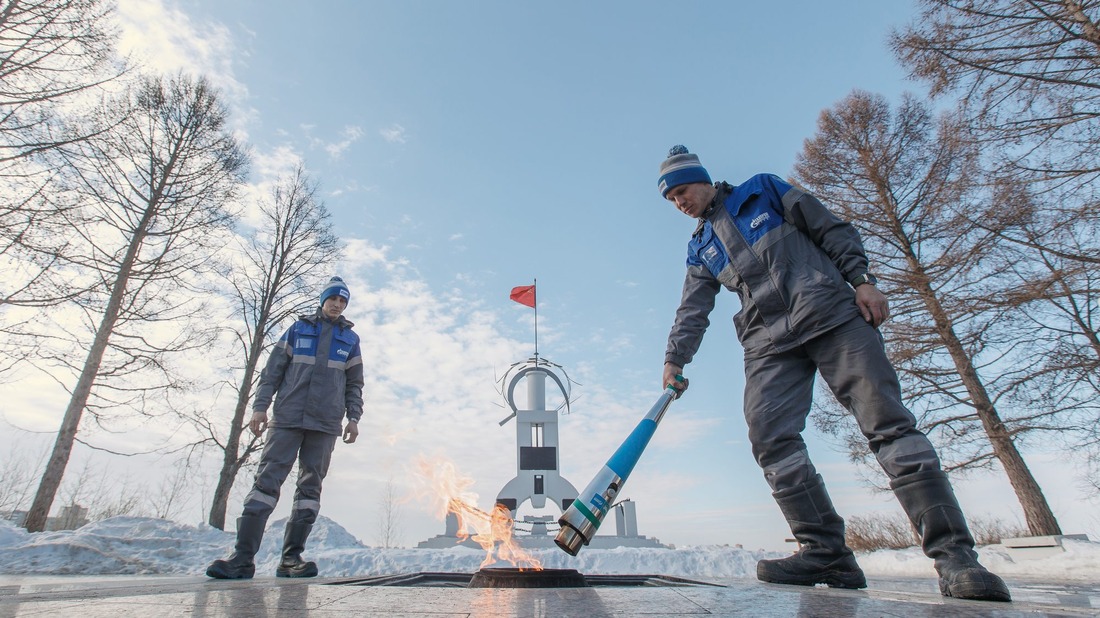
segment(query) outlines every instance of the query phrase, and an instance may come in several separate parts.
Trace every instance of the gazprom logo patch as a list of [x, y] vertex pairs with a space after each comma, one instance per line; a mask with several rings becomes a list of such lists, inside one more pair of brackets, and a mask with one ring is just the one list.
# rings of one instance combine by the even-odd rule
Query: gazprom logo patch
[[703, 259], [709, 262], [713, 260], [718, 256], [718, 252], [717, 248], [713, 245], [709, 245], [704, 251], [702, 255]]
[[602, 495], [597, 494], [592, 497], [591, 504], [595, 507], [601, 511], [607, 511], [607, 503], [604, 499]]
[[756, 229], [762, 225], [770, 219], [770, 213], [764, 212], [751, 220], [750, 225], [750, 229]]
[[348, 350], [340, 349], [341, 350], [337, 350], [337, 355], [344, 357], [348, 356], [349, 352]]

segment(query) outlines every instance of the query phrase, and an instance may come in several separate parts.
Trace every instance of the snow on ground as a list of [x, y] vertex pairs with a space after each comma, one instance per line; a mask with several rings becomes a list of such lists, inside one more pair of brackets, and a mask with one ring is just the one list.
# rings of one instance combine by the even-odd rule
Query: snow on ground
[[[136, 517], [116, 517], [86, 525], [75, 531], [29, 533], [7, 521], [0, 521], [0, 574], [15, 575], [201, 575], [212, 560], [229, 556], [235, 536], [204, 524], [190, 526], [160, 519]], [[584, 549], [574, 558], [555, 548], [530, 550], [545, 568], [571, 568], [587, 574], [658, 574], [702, 579], [755, 578], [757, 560], [784, 556], [780, 553], [723, 546], [696, 546], [671, 549], [638, 548]], [[321, 516], [309, 540], [305, 557], [318, 563], [321, 577], [362, 576], [420, 572], [475, 572], [487, 555], [481, 550], [458, 546], [446, 549], [384, 549], [365, 546], [334, 521]], [[1094, 582], [1100, 579], [1100, 543], [1065, 539], [1065, 551], [1053, 557], [1038, 559], [1016, 559], [1000, 544], [978, 549], [982, 563], [1001, 576], [1038, 578], [1048, 580], [1084, 580]], [[903, 576], [935, 577], [932, 562], [915, 548], [859, 554], [858, 561], [869, 577]], [[271, 521], [257, 558], [257, 573], [274, 574], [286, 519]], [[507, 562], [487, 566], [510, 567]]]

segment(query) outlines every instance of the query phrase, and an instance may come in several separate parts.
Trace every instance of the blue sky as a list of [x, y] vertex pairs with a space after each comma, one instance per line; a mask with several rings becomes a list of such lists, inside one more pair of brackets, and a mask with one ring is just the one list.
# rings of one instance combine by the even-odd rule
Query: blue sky
[[[430, 1], [338, 2], [120, 0], [124, 45], [156, 70], [202, 72], [223, 90], [238, 131], [253, 147], [256, 190], [299, 160], [314, 176], [346, 247], [340, 270], [353, 291], [347, 315], [359, 324], [370, 374], [364, 434], [355, 447], [338, 446], [321, 511], [369, 543], [375, 536], [377, 499], [385, 482], [409, 489], [407, 465], [420, 454], [448, 458], [473, 478], [484, 508], [514, 472], [514, 427], [496, 424], [505, 414], [493, 380], [532, 352], [532, 311], [507, 299], [511, 287], [539, 281], [539, 354], [563, 366], [578, 383], [573, 414], [561, 418], [562, 470], [581, 489], [657, 397], [666, 336], [680, 296], [686, 241], [695, 224], [662, 200], [656, 190], [657, 169], [671, 145], [683, 143], [699, 155], [713, 178], [736, 182], [763, 170], [786, 177], [804, 140], [812, 136], [819, 113], [857, 88], [896, 97], [922, 87], [906, 80], [886, 44], [887, 35], [916, 15], [912, 2], [463, 2]], [[723, 293], [697, 361], [686, 369], [692, 388], [670, 411], [624, 492], [638, 503], [639, 533], [677, 544], [726, 543], [780, 550], [789, 533], [749, 452], [741, 410], [743, 371], [731, 318], [738, 308], [734, 295]], [[900, 510], [889, 496], [873, 495], [837, 450], [811, 433], [812, 453], [843, 515]], [[1074, 485], [1052, 462], [1057, 454], [1026, 453], [1067, 533], [1100, 530]], [[1020, 521], [1018, 505], [999, 471], [960, 484], [961, 499], [972, 514]], [[403, 541], [407, 546], [442, 531], [442, 525], [410, 501]], [[59, 411], [19, 422], [55, 431]]]

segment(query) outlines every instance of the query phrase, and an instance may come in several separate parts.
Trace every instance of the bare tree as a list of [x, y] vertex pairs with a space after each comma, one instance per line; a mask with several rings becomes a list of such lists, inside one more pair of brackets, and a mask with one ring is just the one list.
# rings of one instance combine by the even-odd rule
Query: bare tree
[[248, 405], [260, 375], [258, 369], [264, 354], [278, 338], [280, 323], [317, 303], [315, 292], [320, 273], [334, 261], [338, 244], [333, 232], [329, 212], [316, 197], [317, 187], [300, 164], [293, 173], [277, 182], [268, 201], [259, 204], [260, 221], [238, 248], [239, 263], [226, 274], [239, 322], [234, 334], [241, 364], [240, 380], [234, 385], [236, 397], [228, 432], [222, 430], [224, 417], [197, 416], [193, 419], [207, 437], [205, 442], [216, 445], [222, 454], [222, 465], [210, 507], [208, 523], [219, 530], [224, 528], [229, 497], [238, 472], [262, 446], [258, 438], [246, 432]]
[[1100, 457], [1094, 449], [1088, 456], [1085, 465], [1088, 472], [1085, 476], [1085, 481], [1094, 493], [1100, 493]]
[[[106, 465], [96, 463], [87, 458], [77, 473], [66, 478], [58, 492], [61, 504], [69, 507], [70, 517], [82, 510], [88, 521], [97, 521], [111, 517], [127, 515], [142, 516], [144, 512], [143, 505], [147, 490], [128, 473], [118, 474], [112, 473]], [[62, 523], [62, 528], [75, 528], [80, 522], [70, 520]]]
[[1001, 239], [1002, 253], [994, 267], [1012, 276], [1016, 284], [998, 299], [1008, 318], [1008, 338], [1025, 342], [1011, 360], [1011, 369], [1007, 374], [1012, 383], [1008, 393], [1020, 408], [1031, 410], [1030, 427], [1044, 430], [1070, 448], [1097, 450], [1100, 446], [1097, 427], [1100, 422], [1100, 270], [1086, 258], [1100, 246], [1096, 228], [1080, 225], [1062, 225], [1057, 232], [1039, 236], [1038, 230], [1055, 217], [1039, 205], [1043, 203], [1031, 197], [1027, 187], [1014, 183], [1002, 189], [994, 201], [998, 203], [1010, 199], [1023, 204], [1028, 217], [1018, 226], [1020, 230]]
[[401, 502], [392, 479], [386, 483], [379, 503], [378, 514], [378, 536], [380, 545], [385, 549], [400, 547], [400, 540], [403, 533], [402, 526]]
[[[44, 462], [46, 454], [45, 450], [35, 454], [28, 453], [26, 445], [20, 441], [15, 441], [11, 448], [6, 452], [0, 462], [0, 514], [6, 514], [27, 508], [33, 493], [36, 472]], [[9, 427], [7, 431], [14, 430]]]
[[[81, 510], [89, 521], [94, 521], [127, 515], [137, 517], [144, 517], [147, 513], [145, 506], [145, 498], [149, 492], [143, 484], [136, 481], [130, 471], [119, 474], [113, 473], [107, 464], [97, 463], [88, 458], [75, 476], [66, 478], [62, 488], [58, 490], [63, 505], [69, 507], [71, 517]], [[62, 523], [65, 528], [75, 528], [73, 520]]]
[[148, 502], [154, 517], [165, 519], [170, 519], [177, 515], [190, 501], [188, 489], [192, 483], [192, 469], [189, 458], [183, 458], [172, 463], [173, 472], [169, 475], [162, 476], [160, 484], [148, 495]]
[[8, 0], [0, 2], [0, 207], [0, 260], [4, 260], [6, 275], [0, 285], [0, 307], [11, 304], [50, 306], [80, 293], [63, 277], [52, 277], [55, 267], [64, 260], [69, 239], [63, 215], [74, 206], [58, 199], [48, 185], [62, 162], [56, 151], [107, 130], [107, 125], [71, 120], [96, 98], [98, 88], [125, 73], [124, 64], [114, 56], [115, 33], [109, 22], [113, 4], [107, 0]]
[[[1019, 405], [1036, 411], [1030, 426], [1059, 434], [1073, 448], [1100, 449], [1100, 396], [1100, 323], [1100, 283], [1095, 274], [1100, 266], [1100, 197], [1095, 186], [1100, 169], [1100, 5], [1090, 0], [922, 0], [920, 19], [891, 37], [894, 50], [913, 76], [928, 82], [935, 96], [958, 95], [969, 131], [981, 140], [994, 201], [1007, 210], [989, 218], [995, 221], [1014, 218], [1014, 224], [1003, 229], [990, 228], [1006, 252], [996, 267], [1015, 276], [1018, 284], [1003, 297], [1003, 306], [1013, 320], [1015, 339], [1028, 342], [1012, 359], [1014, 386], [1009, 394]], [[1055, 415], [1062, 420], [1053, 426], [1045, 421]]]
[[1033, 534], [1060, 534], [1058, 523], [1016, 445], [1022, 427], [1005, 419], [990, 385], [995, 384], [1000, 361], [1011, 352], [1012, 342], [997, 340], [998, 310], [992, 299], [1003, 291], [1004, 277], [986, 266], [997, 250], [996, 236], [972, 222], [981, 203], [974, 192], [980, 154], [959, 128], [955, 116], [933, 118], [928, 106], [906, 95], [894, 114], [883, 97], [857, 91], [821, 115], [816, 136], [807, 141], [795, 164], [795, 178], [854, 223], [862, 235], [870, 259], [892, 301], [892, 320], [888, 324], [891, 357], [898, 369], [911, 404], [918, 408], [921, 424], [956, 461], [947, 463], [948, 469], [987, 466], [996, 460], [1006, 472]]
[[58, 123], [58, 107], [78, 95], [122, 75], [122, 67], [114, 58], [115, 33], [109, 21], [114, 5], [106, 0], [4, 0], [0, 5], [0, 164], [58, 147], [87, 136], [68, 131], [66, 126]]
[[1050, 177], [1080, 177], [1081, 184], [1089, 182], [1100, 172], [1097, 145], [1100, 140], [1100, 7], [1093, 0], [920, 0], [922, 11], [918, 21], [892, 35], [892, 45], [901, 61], [918, 77], [931, 84], [933, 96], [950, 93], [960, 94], [971, 129], [983, 134], [983, 140], [1017, 145], [1003, 151], [1012, 165]]
[[144, 77], [133, 91], [105, 108], [107, 114], [123, 119], [107, 133], [80, 144], [65, 171], [87, 214], [73, 225], [87, 249], [81, 258], [72, 260], [78, 275], [101, 281], [101, 293], [82, 307], [92, 337], [82, 364], [70, 364], [77, 378], [52, 451], [25, 525], [30, 532], [42, 530], [86, 411], [98, 421], [117, 412], [118, 408], [146, 411], [153, 393], [159, 393], [158, 406], [169, 390], [186, 387], [168, 366], [171, 354], [202, 348], [202, 330], [194, 327], [203, 312], [195, 275], [207, 267], [220, 231], [234, 219], [228, 208], [240, 186], [248, 158], [226, 127], [227, 112], [206, 80], [178, 76], [174, 78]]

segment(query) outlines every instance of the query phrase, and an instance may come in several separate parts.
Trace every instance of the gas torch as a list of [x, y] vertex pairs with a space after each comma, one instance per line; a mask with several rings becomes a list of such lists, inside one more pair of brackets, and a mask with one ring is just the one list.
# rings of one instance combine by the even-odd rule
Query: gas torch
[[[576, 556], [582, 547], [589, 544], [607, 514], [613, 506], [616, 498], [649, 442], [672, 401], [680, 396], [681, 392], [669, 384], [648, 412], [579, 496], [559, 518], [560, 530], [555, 539], [557, 546], [570, 555]], [[687, 388], [687, 380], [678, 374], [675, 378]]]

